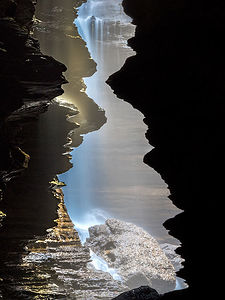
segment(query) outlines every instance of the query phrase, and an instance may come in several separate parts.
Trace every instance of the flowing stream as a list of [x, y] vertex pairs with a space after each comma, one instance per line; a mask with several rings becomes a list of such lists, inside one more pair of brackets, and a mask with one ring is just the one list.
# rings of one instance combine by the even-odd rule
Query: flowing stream
[[[127, 40], [134, 35], [135, 26], [131, 24], [131, 19], [124, 14], [120, 0], [89, 0], [81, 5], [78, 10], [78, 14], [73, 23], [71, 19], [73, 15], [71, 1], [66, 2], [64, 7], [59, 1], [39, 1], [37, 8], [37, 30], [34, 34], [40, 41], [43, 52], [54, 57], [69, 67], [65, 75], [70, 83], [64, 86], [65, 93], [57, 100], [61, 103], [71, 103], [80, 112], [69, 121], [78, 123], [80, 127], [70, 134], [71, 149], [70, 156], [73, 167], [65, 173], [58, 175], [59, 180], [65, 183], [63, 190], [66, 207], [83, 244], [88, 236], [88, 228], [93, 225], [104, 223], [106, 219], [113, 217], [124, 221], [131, 222], [143, 228], [153, 236], [161, 244], [166, 243], [178, 245], [179, 241], [170, 236], [162, 224], [166, 220], [181, 212], [171, 202], [168, 198], [169, 192], [166, 185], [159, 175], [154, 170], [143, 163], [143, 156], [152, 149], [144, 135], [147, 129], [143, 121], [144, 116], [128, 103], [117, 98], [105, 82], [109, 76], [121, 68], [127, 57], [135, 54], [127, 45]], [[108, 272], [116, 279], [120, 279], [115, 270], [109, 268], [102, 258], [91, 252], [92, 262], [96, 269], [100, 269]]]
[[[114, 217], [140, 225], [160, 241], [175, 242], [168, 234], [162, 225], [165, 220], [177, 214], [178, 210], [167, 197], [169, 193], [166, 185], [156, 172], [143, 163], [143, 157], [151, 148], [144, 136], [147, 128], [143, 121], [144, 116], [129, 104], [116, 98], [109, 86], [105, 82], [109, 75], [120, 69], [126, 58], [135, 54], [126, 44], [127, 39], [133, 35], [135, 29], [130, 20], [123, 12], [120, 1], [112, 1], [89, 0], [79, 8], [78, 17], [74, 22], [80, 35], [85, 41], [91, 56], [97, 64], [97, 72], [92, 76], [84, 79], [87, 95], [105, 111], [107, 122], [99, 130], [85, 135], [82, 144], [71, 152], [72, 157], [71, 161], [75, 167], [58, 177], [67, 184], [63, 190], [67, 207], [76, 227], [84, 228], [94, 224], [103, 222], [107, 217]], [[68, 99], [77, 106], [76, 99]]]

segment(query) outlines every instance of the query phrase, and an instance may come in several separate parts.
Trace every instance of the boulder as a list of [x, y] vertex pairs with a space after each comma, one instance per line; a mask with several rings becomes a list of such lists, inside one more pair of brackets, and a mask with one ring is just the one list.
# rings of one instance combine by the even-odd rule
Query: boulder
[[108, 263], [109, 267], [116, 269], [124, 284], [129, 288], [136, 288], [142, 285], [148, 285], [154, 288], [160, 293], [175, 289], [176, 280], [174, 267], [164, 253], [157, 241], [148, 233], [141, 228], [133, 224], [115, 219], [108, 219], [105, 224], [93, 226], [89, 228], [89, 232], [90, 238], [87, 239], [86, 244], [94, 252]]

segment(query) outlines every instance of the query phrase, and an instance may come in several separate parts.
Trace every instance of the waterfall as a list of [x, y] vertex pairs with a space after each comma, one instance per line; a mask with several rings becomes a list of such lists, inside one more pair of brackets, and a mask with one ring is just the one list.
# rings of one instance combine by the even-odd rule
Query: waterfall
[[[114, 0], [113, 2], [109, 0], [89, 0], [80, 6], [78, 10], [78, 16], [74, 22], [82, 39], [86, 42], [89, 51], [92, 57], [95, 61], [103, 59], [103, 43], [109, 40], [111, 43], [117, 41], [121, 42], [122, 29], [120, 25], [122, 24], [133, 29], [133, 25], [130, 24], [131, 20], [130, 18], [121, 12], [121, 0]], [[107, 6], [105, 2], [108, 2]], [[122, 40], [126, 41], [126, 38]]]
[[[84, 245], [86, 241], [86, 240], [89, 236], [89, 233], [88, 228], [95, 225], [99, 224], [103, 224], [110, 216], [102, 210], [98, 209], [93, 209], [88, 212], [85, 215], [82, 222], [78, 222], [77, 220], [73, 220], [73, 223], [79, 235], [82, 245]], [[122, 280], [116, 269], [112, 268], [109, 267], [107, 263], [103, 258], [99, 256], [90, 249], [91, 262], [90, 263], [96, 270], [100, 270], [108, 273], [112, 276], [114, 280], [122, 281]]]
[[[81, 38], [85, 41], [90, 54], [97, 64], [99, 73], [101, 69], [101, 64], [104, 60], [104, 56], [108, 49], [117, 39], [117, 35], [121, 33], [119, 26], [120, 22], [127, 25], [130, 21], [128, 17], [121, 13], [121, 4], [122, 0], [88, 0], [79, 7], [78, 11], [78, 15], [74, 22]], [[91, 203], [88, 203], [90, 207], [85, 207], [86, 211], [77, 208], [77, 215], [73, 218], [73, 222], [77, 231], [78, 231], [82, 244], [85, 244], [86, 239], [89, 237], [89, 233], [88, 228], [91, 226], [104, 223], [109, 216], [103, 211], [98, 209], [92, 209]], [[97, 270], [101, 270], [110, 274], [116, 280], [121, 281], [121, 278], [115, 269], [109, 267], [106, 261], [97, 255], [92, 251], [90, 251], [91, 259], [91, 265], [95, 267]], [[91, 197], [89, 194], [88, 197], [82, 197], [88, 202]], [[85, 143], [83, 143], [81, 152], [84, 150]], [[93, 88], [97, 90], [97, 84]], [[108, 47], [105, 47], [107, 42]]]
[[95, 1], [91, 0], [86, 3], [83, 4], [79, 9], [78, 17], [76, 18], [74, 22], [82, 39], [86, 42], [88, 48], [91, 55], [94, 60], [98, 57], [102, 57], [102, 45], [104, 37], [104, 21], [99, 10], [99, 5], [101, 1]]
[[109, 267], [106, 261], [100, 257], [95, 254], [91, 249], [90, 252], [90, 253], [92, 261], [91, 263], [95, 268], [95, 269], [103, 271], [108, 273], [112, 276], [114, 280], [122, 281], [121, 277], [120, 276], [115, 269]]
[[101, 52], [101, 46], [103, 41], [104, 33], [104, 21], [101, 19], [92, 15], [93, 16], [84, 17], [86, 18], [79, 16], [75, 21], [75, 25], [77, 26], [79, 34], [86, 43], [90, 53], [94, 61], [96, 57], [101, 57], [102, 53]]

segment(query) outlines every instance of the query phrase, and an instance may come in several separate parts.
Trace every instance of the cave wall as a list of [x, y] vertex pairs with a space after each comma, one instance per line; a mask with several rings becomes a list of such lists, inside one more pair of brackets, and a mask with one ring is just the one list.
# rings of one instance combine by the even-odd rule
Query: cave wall
[[9, 178], [9, 174], [16, 169], [20, 168], [24, 160], [24, 156], [18, 148], [18, 140], [16, 137], [21, 128], [21, 123], [24, 119], [37, 118], [39, 114], [46, 110], [51, 99], [63, 93], [61, 85], [67, 82], [63, 75], [66, 68], [63, 64], [49, 56], [41, 54], [39, 42], [32, 37], [32, 26], [34, 22], [34, 14], [36, 1], [26, 0], [1, 0], [0, 5], [0, 102], [1, 107], [0, 114], [0, 191], [4, 188], [5, 183]]
[[66, 69], [66, 67], [52, 58], [41, 53], [39, 43], [36, 39], [32, 38], [32, 26], [34, 21], [35, 1], [27, 0], [3, 0], [0, 4], [0, 56], [1, 70], [0, 74], [1, 92], [1, 119], [13, 111], [21, 106], [24, 102], [32, 100], [49, 100], [62, 93], [61, 84], [66, 83], [66, 81], [62, 74]]
[[[177, 250], [185, 259], [184, 268], [177, 274], [186, 279], [189, 286], [188, 290], [171, 292], [161, 297], [168, 299], [197, 299], [206, 296], [216, 300], [219, 281], [220, 258], [222, 259], [221, 248], [223, 211], [222, 207], [223, 199], [224, 145], [224, 85], [225, 47], [223, 39], [225, 28], [225, 5], [224, 1], [176, 0], [124, 0], [123, 4], [126, 13], [130, 15], [137, 26], [135, 37], [129, 40], [129, 44], [138, 54], [128, 59], [122, 69], [110, 77], [108, 82], [118, 96], [128, 101], [145, 115], [145, 122], [149, 127], [146, 137], [155, 148], [145, 156], [144, 161], [158, 171], [169, 186], [171, 194], [170, 199], [177, 206], [185, 211], [164, 224], [171, 234], [182, 242], [182, 247]], [[16, 153], [16, 157], [21, 156], [5, 133], [8, 133], [7, 119], [11, 113], [25, 104], [40, 100], [42, 104], [52, 98], [62, 93], [61, 84], [66, 82], [62, 74], [66, 67], [50, 57], [41, 54], [38, 41], [32, 38], [30, 34], [33, 17], [35, 1], [25, 0], [0, 0], [0, 87], [1, 91], [0, 134], [1, 144], [0, 177], [12, 162], [12, 153]], [[38, 104], [35, 113], [41, 111]]]
[[183, 246], [176, 251], [185, 259], [183, 270], [178, 271], [178, 275], [186, 280], [189, 286], [186, 290], [165, 294], [162, 298], [175, 299], [202, 299], [203, 295], [213, 295], [212, 299], [216, 299], [217, 291], [212, 287], [215, 282], [219, 281], [217, 267], [214, 258], [218, 255], [219, 247], [217, 237], [221, 227], [221, 208], [224, 162], [224, 100], [225, 92], [224, 87], [225, 47], [223, 38], [225, 30], [225, 5], [223, 1], [219, 1], [151, 0], [124, 0], [123, 5], [126, 13], [131, 16], [136, 27], [135, 37], [131, 38], [127, 43], [137, 52], [135, 56], [128, 58], [121, 70], [110, 76], [107, 82], [113, 89], [117, 96], [129, 102], [145, 115], [144, 122], [148, 125], [147, 138], [154, 149], [144, 157], [144, 162], [159, 172], [169, 187], [171, 201], [184, 212], [165, 222], [165, 226], [173, 236], [180, 240]]

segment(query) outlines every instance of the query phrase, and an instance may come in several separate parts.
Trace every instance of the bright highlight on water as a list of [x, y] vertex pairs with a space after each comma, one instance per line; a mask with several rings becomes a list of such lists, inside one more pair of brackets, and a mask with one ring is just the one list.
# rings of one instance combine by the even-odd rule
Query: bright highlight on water
[[[95, 225], [103, 224], [107, 218], [109, 218], [105, 212], [101, 210], [93, 209], [85, 215], [83, 219], [83, 223], [78, 223], [75, 221], [72, 222], [75, 224], [75, 227], [78, 232], [82, 245], [84, 245], [86, 240], [89, 236], [89, 233], [88, 228]], [[92, 261], [91, 263], [94, 267], [95, 269], [103, 271], [103, 272], [107, 272], [112, 276], [114, 280], [118, 280], [121, 281], [121, 278], [115, 269], [109, 267], [106, 261], [102, 258], [97, 255], [90, 249], [90, 253]]]
[[108, 265], [105, 260], [98, 256], [91, 250], [90, 251], [90, 252], [92, 260], [92, 265], [96, 268], [94, 269], [100, 270], [106, 272], [107, 272], [112, 276], [114, 280], [117, 280], [122, 281], [121, 277], [118, 274], [115, 269], [111, 268], [108, 267]]
[[[111, 73], [122, 65], [124, 59], [134, 54], [126, 45], [126, 40], [133, 35], [134, 26], [130, 24], [130, 18], [120, 11], [121, 0], [110, 1], [102, 0], [87, 0], [78, 10], [78, 16], [74, 21], [79, 34], [86, 43], [90, 55], [97, 64], [97, 72], [91, 77], [85, 77], [84, 82], [87, 88], [84, 92], [106, 111], [107, 123], [97, 132], [86, 135], [81, 145], [73, 150], [72, 157], [73, 168], [65, 174], [60, 175], [61, 180], [65, 181], [67, 185], [64, 190], [67, 207], [75, 227], [79, 234], [81, 242], [84, 246], [86, 240], [89, 236], [88, 228], [95, 225], [103, 224], [111, 216], [124, 220], [128, 219], [132, 222], [143, 227], [143, 220], [149, 220], [153, 223], [153, 219], [160, 217], [154, 212], [154, 208], [157, 213], [163, 211], [160, 205], [161, 197], [165, 198], [166, 185], [161, 180], [158, 175], [142, 163], [143, 156], [149, 149], [149, 145], [144, 137], [145, 127], [139, 114], [121, 101], [116, 102], [112, 92], [104, 82]], [[107, 262], [90, 250], [92, 265], [95, 269], [108, 273], [116, 280], [122, 281], [120, 276], [115, 269], [109, 267]], [[140, 125], [136, 125], [136, 118], [140, 118]], [[145, 203], [149, 203], [150, 212], [148, 212]], [[104, 211], [95, 207], [103, 207]], [[125, 136], [122, 135], [125, 128]], [[139, 137], [143, 134], [143, 140]], [[179, 288], [179, 281], [176, 286]], [[104, 212], [109, 212], [110, 216]], [[162, 207], [167, 211], [166, 207]]]

